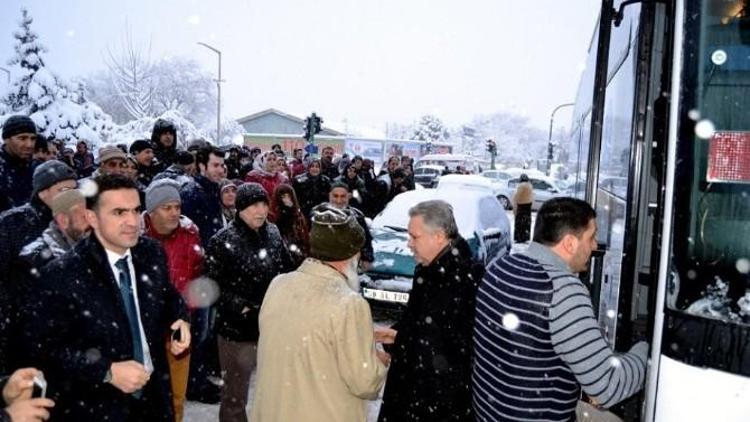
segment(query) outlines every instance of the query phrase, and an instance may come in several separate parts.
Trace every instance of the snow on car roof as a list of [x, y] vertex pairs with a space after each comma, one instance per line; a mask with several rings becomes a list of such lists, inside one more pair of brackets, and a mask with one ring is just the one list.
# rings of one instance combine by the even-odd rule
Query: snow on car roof
[[484, 192], [463, 190], [446, 188], [447, 189], [430, 189], [410, 191], [397, 195], [373, 221], [373, 227], [380, 228], [387, 226], [402, 228], [407, 228], [409, 219], [408, 211], [413, 206], [423, 201], [439, 199], [447, 202], [452, 206], [457, 225], [460, 233], [464, 238], [471, 238], [478, 226], [479, 204], [480, 199], [484, 197], [492, 197], [492, 195]]

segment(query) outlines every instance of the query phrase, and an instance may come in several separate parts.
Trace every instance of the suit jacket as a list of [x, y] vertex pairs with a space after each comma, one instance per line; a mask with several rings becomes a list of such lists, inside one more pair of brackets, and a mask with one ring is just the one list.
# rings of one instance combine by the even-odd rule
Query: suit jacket
[[57, 401], [51, 417], [57, 421], [173, 421], [169, 372], [166, 359], [165, 343], [168, 339], [171, 323], [180, 318], [187, 320], [187, 312], [184, 303], [170, 281], [165, 255], [160, 245], [152, 239], [141, 237], [131, 251], [135, 271], [141, 319], [155, 370], [140, 399], [122, 392], [103, 380], [112, 362], [133, 360], [133, 349], [128, 319], [120, 293], [104, 249], [94, 234], [78, 243], [75, 248], [46, 266], [30, 301], [32, 312], [28, 314], [25, 345], [28, 349], [29, 363], [43, 370], [49, 383], [48, 393]]

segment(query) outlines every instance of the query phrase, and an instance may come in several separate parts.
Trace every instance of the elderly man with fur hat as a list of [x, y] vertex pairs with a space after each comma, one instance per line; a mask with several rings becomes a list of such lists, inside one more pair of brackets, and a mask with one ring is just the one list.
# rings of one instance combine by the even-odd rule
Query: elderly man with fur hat
[[66, 164], [56, 160], [51, 160], [36, 166], [33, 176], [33, 185], [31, 201], [23, 205], [4, 212], [0, 215], [0, 278], [6, 282], [14, 276], [10, 273], [14, 263], [23, 247], [41, 235], [52, 220], [51, 206], [54, 197], [62, 191], [76, 189], [76, 172]]
[[268, 286], [273, 278], [280, 274], [291, 270], [291, 258], [277, 226], [267, 221], [269, 209], [269, 196], [261, 185], [256, 183], [246, 183], [238, 188], [235, 201], [236, 215], [230, 224], [218, 232], [210, 239], [207, 249], [207, 276], [219, 284], [220, 295], [217, 305], [216, 323], [218, 338], [219, 358], [224, 380], [219, 417], [222, 422], [247, 422], [245, 410], [251, 374], [256, 366], [258, 332], [258, 313]]
[[[54, 197], [64, 191], [76, 188], [76, 173], [72, 168], [57, 160], [50, 160], [36, 167], [33, 174], [32, 193], [31, 201], [21, 206], [10, 209], [0, 214], [0, 297], [2, 301], [0, 305], [0, 315], [14, 323], [18, 320], [17, 313], [18, 306], [22, 304], [28, 292], [27, 275], [21, 273], [23, 266], [19, 264], [19, 255], [23, 247], [41, 235], [43, 231], [47, 228], [52, 220], [52, 213], [50, 208]], [[8, 362], [0, 362], [1, 366]], [[13, 362], [13, 356], [9, 361]]]
[[255, 422], [281, 422], [288, 421], [333, 422], [366, 421], [367, 400], [375, 399], [385, 380], [387, 355], [377, 350], [374, 343], [373, 324], [369, 306], [359, 293], [357, 270], [360, 250], [365, 240], [365, 234], [350, 210], [337, 208], [327, 204], [321, 204], [312, 210], [311, 255], [296, 271], [276, 277], [267, 291], [260, 313], [260, 338], [258, 346], [258, 374], [251, 420]]
[[84, 195], [77, 188], [61, 192], [53, 198], [51, 205], [53, 220], [39, 237], [24, 247], [20, 254], [20, 258], [28, 270], [28, 275], [35, 278], [39, 276], [39, 271], [45, 264], [69, 251], [82, 239], [88, 235], [90, 226], [85, 216], [86, 207]]

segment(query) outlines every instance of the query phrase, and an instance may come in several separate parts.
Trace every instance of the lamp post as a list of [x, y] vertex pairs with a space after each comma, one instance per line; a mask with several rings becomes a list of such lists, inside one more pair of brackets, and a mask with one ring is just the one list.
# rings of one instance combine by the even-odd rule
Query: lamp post
[[222, 55], [221, 51], [207, 44], [202, 42], [196, 43], [207, 48], [215, 52], [218, 56], [218, 73], [216, 81], [217, 83], [217, 139], [216, 141], [218, 146], [221, 138], [221, 82], [223, 82], [221, 75], [221, 59]]
[[565, 103], [559, 105], [553, 109], [550, 119], [549, 133], [548, 142], [548, 157], [547, 175], [549, 176], [551, 172], [551, 168], [553, 157], [553, 151], [554, 147], [552, 143], [552, 136], [554, 117], [556, 112], [560, 109], [565, 107], [574, 106], [574, 103]]

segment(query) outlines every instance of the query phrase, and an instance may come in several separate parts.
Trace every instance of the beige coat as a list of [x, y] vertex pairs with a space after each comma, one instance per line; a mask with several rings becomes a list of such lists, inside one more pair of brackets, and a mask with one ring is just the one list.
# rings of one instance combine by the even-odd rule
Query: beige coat
[[316, 260], [308, 259], [294, 272], [281, 275], [273, 280], [264, 298], [259, 317], [260, 333], [258, 348], [258, 375], [251, 417], [251, 422], [365, 422], [367, 401], [375, 399], [385, 380], [386, 368], [376, 356], [373, 340], [373, 323], [368, 303], [348, 286], [343, 275], [334, 269]]
[[523, 182], [518, 184], [514, 195], [513, 200], [514, 210], [516, 207], [516, 205], [523, 204], [528, 204], [533, 202], [534, 193], [533, 192], [533, 185], [529, 182]]

